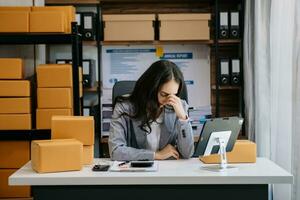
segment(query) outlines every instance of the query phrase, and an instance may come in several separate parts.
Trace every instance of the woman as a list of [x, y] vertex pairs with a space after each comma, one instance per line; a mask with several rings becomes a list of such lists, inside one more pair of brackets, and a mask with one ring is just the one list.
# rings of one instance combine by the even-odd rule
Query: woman
[[181, 92], [184, 82], [183, 76], [180, 70], [173, 62], [162, 60], [154, 63], [146, 70], [138, 80], [132, 93], [129, 97], [124, 97], [118, 98], [114, 110], [111, 123], [109, 142], [109, 149], [112, 160], [155, 160], [187, 158], [192, 156], [194, 148], [193, 134], [191, 126], [188, 119], [187, 112], [188, 106], [186, 102], [178, 97]]

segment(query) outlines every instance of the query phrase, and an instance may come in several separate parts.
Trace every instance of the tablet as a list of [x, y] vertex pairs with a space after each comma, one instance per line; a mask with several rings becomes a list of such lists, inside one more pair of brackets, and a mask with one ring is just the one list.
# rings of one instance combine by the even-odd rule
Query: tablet
[[[235, 117], [228, 117], [224, 118], [217, 118], [209, 119], [205, 122], [199, 138], [198, 142], [196, 143], [195, 150], [193, 157], [196, 157], [203, 156], [207, 146], [211, 133], [215, 132], [226, 131], [231, 131], [231, 134], [226, 147], [226, 152], [230, 152], [233, 148], [236, 140], [237, 139], [243, 123], [243, 118]], [[214, 146], [211, 152], [211, 154], [217, 154], [219, 151], [219, 146]]]

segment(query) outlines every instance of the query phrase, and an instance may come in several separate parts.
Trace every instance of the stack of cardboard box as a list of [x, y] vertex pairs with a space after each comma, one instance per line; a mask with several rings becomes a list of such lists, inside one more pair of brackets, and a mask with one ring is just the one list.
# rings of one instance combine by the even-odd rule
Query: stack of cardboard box
[[[18, 58], [0, 58], [0, 130], [31, 130], [31, 115], [30, 82], [26, 80], [23, 80], [23, 60]], [[30, 152], [29, 141], [0, 141], [0, 198], [21, 197], [30, 197], [30, 187], [26, 186], [26, 187], [15, 186], [13, 187], [8, 185], [8, 177], [27, 162], [30, 160]]]
[[45, 6], [41, 7], [0, 7], [0, 32], [38, 32], [42, 33], [46, 32], [67, 33], [71, 33], [71, 22], [75, 21], [75, 7], [71, 6]]
[[30, 186], [9, 186], [8, 183], [8, 177], [11, 175], [26, 163], [30, 160], [30, 142], [28, 141], [0, 141], [0, 194], [0, 198], [25, 197], [30, 197]]
[[36, 122], [36, 129], [51, 129], [51, 117], [55, 115], [62, 115], [67, 116], [73, 114], [73, 85], [72, 70], [72, 66], [68, 64], [42, 64], [37, 67], [37, 99]]
[[71, 139], [73, 138], [79, 140], [83, 145], [83, 165], [87, 165], [92, 164], [94, 156], [94, 117], [92, 116], [54, 116], [53, 118], [52, 116], [51, 133], [51, 138], [54, 139]]
[[89, 165], [93, 164], [94, 152], [94, 118], [89, 116], [88, 117], [82, 116], [53, 116], [51, 124], [51, 140], [41, 140], [33, 141], [31, 145], [31, 160], [32, 168], [39, 173], [56, 172], [67, 171], [80, 170], [82, 167], [82, 165]]
[[30, 85], [30, 81], [26, 80], [22, 80], [23, 78], [23, 63], [22, 59], [16, 58], [0, 58], [0, 130], [31, 130], [31, 114]]

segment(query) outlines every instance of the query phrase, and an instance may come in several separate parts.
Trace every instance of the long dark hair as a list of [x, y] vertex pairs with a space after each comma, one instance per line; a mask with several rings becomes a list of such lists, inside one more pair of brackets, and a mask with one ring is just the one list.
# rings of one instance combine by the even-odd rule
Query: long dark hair
[[[157, 116], [159, 112], [159, 104], [157, 95], [162, 85], [173, 79], [179, 84], [179, 88], [177, 93], [177, 97], [181, 93], [184, 79], [182, 73], [175, 63], [167, 60], [160, 60], [153, 63], [141, 76], [137, 81], [135, 85], [134, 89], [131, 95], [127, 99], [132, 103], [134, 112], [130, 115], [125, 113], [127, 115], [135, 119], [141, 120], [140, 128], [147, 132], [151, 132], [150, 123], [156, 120]], [[125, 100], [124, 98], [121, 99]]]

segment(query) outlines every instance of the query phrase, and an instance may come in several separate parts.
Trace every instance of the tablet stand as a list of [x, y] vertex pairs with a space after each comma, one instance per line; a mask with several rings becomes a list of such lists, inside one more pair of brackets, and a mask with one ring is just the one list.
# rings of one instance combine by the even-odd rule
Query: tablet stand
[[204, 166], [200, 167], [205, 170], [213, 171], [222, 172], [226, 171], [230, 169], [236, 169], [236, 167], [228, 166], [227, 158], [226, 153], [226, 147], [230, 137], [231, 133], [231, 131], [221, 131], [217, 132], [212, 132], [210, 136], [209, 140], [204, 153], [204, 156], [206, 156], [210, 155], [212, 151], [214, 146], [219, 146], [219, 150], [220, 158], [221, 159], [220, 164], [216, 165]]

